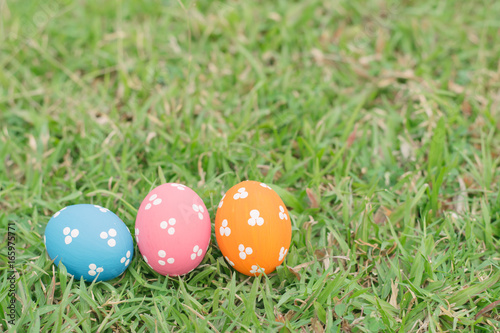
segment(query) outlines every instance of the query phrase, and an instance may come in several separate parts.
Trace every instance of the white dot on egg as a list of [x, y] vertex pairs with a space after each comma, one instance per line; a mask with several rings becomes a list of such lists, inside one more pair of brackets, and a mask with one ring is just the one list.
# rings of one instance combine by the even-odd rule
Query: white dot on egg
[[192, 255], [191, 253], [191, 258], [192, 260], [196, 259], [196, 255], [194, 252]]
[[108, 230], [108, 232], [111, 237], [115, 237], [117, 234], [116, 230], [112, 228]]
[[128, 258], [130, 258], [131, 254], [131, 252], [129, 251], [127, 251], [126, 256]]
[[159, 199], [154, 200], [153, 205], [157, 205], [161, 204], [162, 200], [163, 199], [157, 198]]
[[199, 205], [199, 209], [201, 213], [204, 213], [204, 209], [202, 205]]
[[166, 256], [166, 252], [164, 250], [160, 250], [159, 252], [158, 250], [158, 255], [163, 258]]
[[151, 207], [152, 206], [151, 203], [149, 203], [145, 206], [145, 210], [149, 210]]
[[203, 255], [202, 254], [202, 250], [200, 248], [197, 254], [199, 256]]
[[100, 238], [105, 239], [109, 236], [108, 235], [107, 233], [103, 231], [103, 232], [100, 233]]
[[89, 269], [94, 270], [98, 267], [96, 265], [92, 263], [92, 264], [89, 265]]
[[65, 242], [66, 244], [70, 244], [72, 241], [72, 237], [70, 236], [66, 236], [65, 238]]
[[165, 266], [165, 261], [161, 260], [159, 260], [158, 263], [163, 266], [164, 264]]
[[65, 227], [63, 230], [63, 234], [66, 235], [68, 235], [70, 232], [70, 228], [69, 227]]
[[175, 260], [173, 259], [175, 258], [168, 258], [167, 261], [169, 264], [173, 264]]
[[144, 261], [147, 263], [148, 263], [148, 260], [146, 256], [143, 256]]
[[175, 229], [172, 227], [168, 229], [168, 233], [171, 235], [173, 235], [175, 233]]
[[199, 248], [199, 246], [197, 245], [193, 248], [193, 252], [197, 252]]
[[150, 198], [149, 201], [152, 201], [156, 199], [157, 198], [157, 194], [153, 194]]
[[89, 275], [94, 276], [96, 275], [96, 271], [92, 270], [91, 269], [88, 273]]
[[122, 263], [124, 263], [126, 259], [124, 258], [126, 257], [122, 257], [120, 261]]
[[198, 213], [199, 219], [202, 220], [203, 218], [203, 214], [202, 213]]
[[176, 223], [176, 219], [174, 218], [170, 218], [168, 222], [171, 226], [175, 225]]
[[96, 271], [100, 273], [101, 272], [103, 272], [103, 268], [101, 267], [97, 268]]
[[166, 221], [162, 221], [160, 224], [160, 226], [162, 229], [166, 229], [168, 227], [168, 223]]
[[128, 266], [130, 262], [130, 261], [128, 258], [125, 264], [125, 266]]
[[74, 238], [76, 238], [79, 234], [79, 230], [77, 229], [73, 229], [71, 232], [71, 236]]
[[109, 239], [111, 240], [107, 240], [109, 241], [107, 242], [110, 247], [114, 247], [116, 245], [116, 241], [113, 239]]

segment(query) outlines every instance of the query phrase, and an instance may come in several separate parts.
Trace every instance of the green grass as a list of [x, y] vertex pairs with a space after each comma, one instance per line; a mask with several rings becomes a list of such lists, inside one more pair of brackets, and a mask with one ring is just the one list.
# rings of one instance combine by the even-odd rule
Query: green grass
[[[16, 223], [17, 313], [16, 327], [6, 326], [4, 310], [8, 304], [7, 246], [0, 249], [0, 331], [25, 332], [203, 332], [207, 331], [358, 332], [499, 332], [500, 310], [492, 303], [500, 299], [499, 239], [500, 233], [500, 1], [313, 1], [81, 1], [57, 0], [49, 6], [37, 1], [0, 1], [0, 239], [7, 245], [7, 223]], [[222, 193], [243, 179], [265, 181], [277, 189], [291, 212], [293, 231], [291, 248], [285, 262], [273, 275], [251, 279], [232, 270], [224, 261], [213, 236], [206, 258], [196, 270], [181, 278], [159, 277], [137, 254], [125, 274], [114, 280], [92, 284], [73, 280], [51, 264], [43, 245], [44, 228], [52, 214], [67, 204], [97, 203], [117, 213], [132, 231], [137, 207], [151, 188], [169, 180], [189, 185], [204, 199], [213, 220]]]

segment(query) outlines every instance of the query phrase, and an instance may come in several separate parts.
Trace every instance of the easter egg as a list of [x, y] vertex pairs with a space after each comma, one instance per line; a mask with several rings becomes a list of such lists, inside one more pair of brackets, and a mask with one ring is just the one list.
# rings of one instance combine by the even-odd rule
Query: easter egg
[[167, 183], [154, 188], [141, 203], [136, 219], [135, 230], [135, 235], [139, 250], [144, 259], [153, 270], [162, 275], [175, 276], [186, 274], [196, 268], [202, 261], [207, 251], [210, 242], [211, 226], [209, 213], [201, 198], [191, 189], [187, 186], [175, 183]]
[[269, 274], [279, 265], [283, 262], [289, 248], [291, 240], [291, 221], [285, 205], [277, 193], [266, 184], [254, 181], [244, 181], [234, 186], [226, 192], [219, 204], [215, 221], [215, 232], [218, 245], [224, 257], [231, 266], [241, 273], [252, 276], [259, 275], [263, 273]]
[[49, 256], [57, 266], [62, 262], [66, 268], [68, 273], [78, 279], [82, 278], [87, 281], [104, 281], [112, 279], [123, 273], [129, 265], [132, 259], [134, 250], [132, 237], [127, 227], [119, 217], [109, 210], [98, 205], [84, 204], [79, 204], [66, 207], [55, 213], [49, 221], [45, 229], [44, 242]]

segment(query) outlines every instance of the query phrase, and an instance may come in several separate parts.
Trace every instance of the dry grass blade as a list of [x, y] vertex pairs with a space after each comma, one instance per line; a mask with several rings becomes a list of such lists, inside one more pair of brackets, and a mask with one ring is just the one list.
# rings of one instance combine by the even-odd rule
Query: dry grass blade
[[474, 318], [476, 320], [480, 317], [484, 315], [486, 313], [490, 311], [496, 307], [496, 306], [500, 305], [500, 300], [496, 300], [498, 301], [493, 302], [486, 306], [478, 312]]
[[207, 323], [211, 328], [214, 332], [220, 333], [211, 322], [207, 320], [206, 319], [205, 317], [195, 310], [189, 306], [183, 303], [182, 305], [188, 309], [198, 317], [203, 320], [206, 320], [206, 321]]
[[299, 273], [299, 271], [303, 268], [307, 267], [315, 262], [316, 261], [312, 261], [308, 262], [298, 265], [294, 267], [288, 267], [289, 271], [296, 276], [299, 281], [300, 281], [301, 277]]
[[307, 188], [306, 191], [308, 197], [310, 201], [310, 207], [313, 208], [319, 208], [319, 201], [316, 195], [311, 189]]

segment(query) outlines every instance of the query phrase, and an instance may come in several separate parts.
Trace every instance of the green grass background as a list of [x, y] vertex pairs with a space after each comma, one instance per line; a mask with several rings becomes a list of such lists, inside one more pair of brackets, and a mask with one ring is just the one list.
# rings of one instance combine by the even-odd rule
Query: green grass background
[[[500, 217], [500, 1], [438, 1], [314, 1], [137, 1], [57, 0], [49, 2], [0, 0], [0, 239], [7, 245], [7, 223], [16, 223], [17, 314], [16, 327], [6, 326], [4, 310], [8, 304], [7, 246], [0, 249], [0, 331], [25, 332], [277, 332], [500, 332], [500, 315], [495, 303], [500, 297], [499, 241]], [[201, 266], [181, 279], [156, 275], [137, 254], [125, 274], [114, 280], [93, 284], [75, 281], [51, 264], [43, 245], [44, 228], [52, 214], [64, 206], [79, 203], [100, 204], [116, 212], [132, 231], [137, 207], [150, 189], [164, 182], [176, 181], [190, 186], [203, 198], [213, 220], [221, 195], [235, 183], [248, 179], [269, 182], [289, 207], [293, 229], [292, 243], [285, 263], [269, 276], [251, 279], [232, 270], [222, 258], [214, 238]]]

